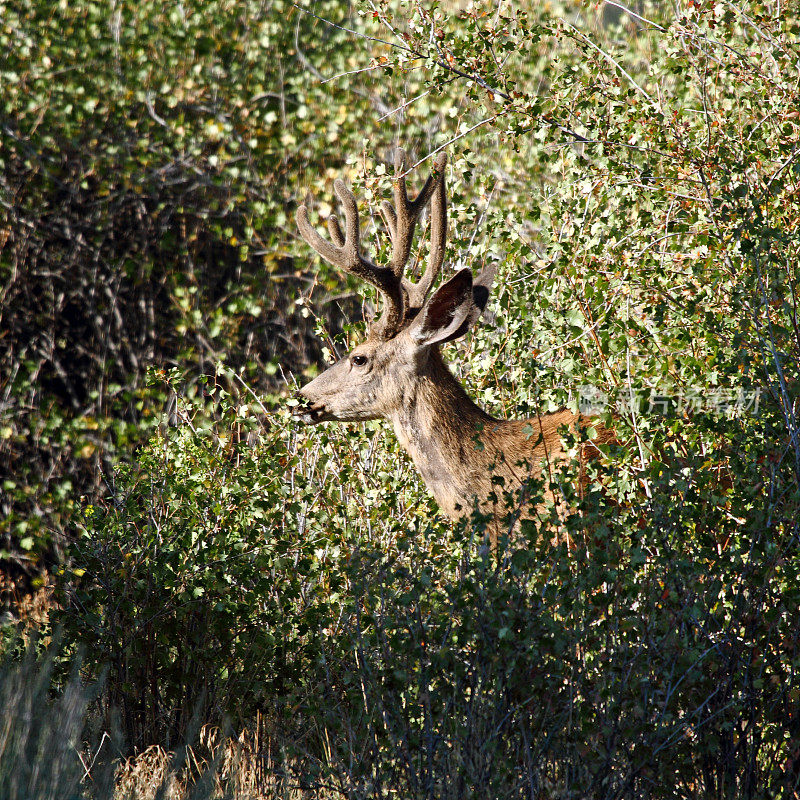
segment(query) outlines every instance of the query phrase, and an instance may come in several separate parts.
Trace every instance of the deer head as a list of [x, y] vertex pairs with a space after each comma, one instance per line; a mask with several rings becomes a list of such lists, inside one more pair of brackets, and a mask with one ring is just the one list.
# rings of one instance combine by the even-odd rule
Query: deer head
[[[429, 373], [432, 361], [438, 366], [438, 346], [464, 335], [486, 307], [495, 269], [485, 270], [475, 281], [469, 268], [462, 269], [431, 293], [443, 266], [447, 227], [447, 217], [444, 175], [446, 163], [445, 153], [436, 158], [431, 175], [413, 201], [406, 192], [404, 152], [398, 148], [395, 160], [394, 205], [384, 202], [380, 210], [391, 242], [391, 254], [388, 265], [378, 266], [361, 253], [359, 219], [355, 197], [340, 179], [335, 182], [334, 191], [343, 207], [345, 220], [344, 233], [335, 214], [328, 219], [329, 240], [322, 237], [309, 222], [305, 205], [297, 209], [296, 222], [305, 241], [330, 263], [376, 287], [382, 298], [382, 315], [371, 323], [367, 340], [300, 390], [299, 397], [303, 404], [296, 412], [300, 420], [311, 424], [329, 420], [358, 421], [382, 418], [394, 420]], [[417, 282], [404, 275], [419, 218], [429, 202], [431, 243], [427, 265]]]

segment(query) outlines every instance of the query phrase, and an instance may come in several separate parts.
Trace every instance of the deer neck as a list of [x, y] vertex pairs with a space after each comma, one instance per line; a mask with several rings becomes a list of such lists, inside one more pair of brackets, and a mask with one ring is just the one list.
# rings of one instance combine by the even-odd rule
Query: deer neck
[[471, 511], [476, 496], [484, 494], [481, 490], [496, 450], [492, 442], [503, 422], [492, 418], [474, 403], [447, 367], [435, 349], [431, 354], [400, 409], [391, 419], [399, 442], [410, 456], [442, 510], [453, 518]]

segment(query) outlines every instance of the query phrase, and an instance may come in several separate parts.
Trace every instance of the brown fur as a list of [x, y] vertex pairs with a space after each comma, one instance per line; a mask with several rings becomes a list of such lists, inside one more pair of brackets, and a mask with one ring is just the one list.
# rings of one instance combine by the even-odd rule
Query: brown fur
[[[556, 466], [564, 456], [562, 433], [564, 428], [576, 432], [576, 425], [589, 426], [590, 420], [566, 410], [521, 420], [502, 420], [491, 417], [472, 401], [436, 352], [431, 358], [428, 369], [420, 377], [416, 392], [391, 418], [397, 438], [411, 458], [443, 512], [454, 520], [472, 512], [476, 500], [483, 511], [495, 515], [504, 513], [503, 491], [518, 489], [526, 478], [543, 478], [546, 488], [544, 500], [552, 500], [556, 489], [553, 479]], [[608, 441], [610, 434], [599, 426], [597, 441]], [[587, 442], [581, 452], [584, 457], [589, 457], [593, 446]], [[500, 487], [492, 480], [499, 476], [505, 480]]]
[[[402, 333], [388, 342], [368, 341], [301, 390], [300, 397], [304, 404], [297, 414], [306, 422], [319, 422], [331, 419], [354, 421], [379, 418], [391, 422], [399, 442], [408, 453], [443, 512], [454, 520], [473, 511], [476, 501], [481, 510], [496, 517], [505, 511], [503, 490], [518, 489], [526, 478], [542, 478], [546, 484], [545, 500], [552, 500], [558, 489], [553, 480], [558, 463], [564, 456], [560, 432], [591, 424], [591, 420], [564, 410], [525, 420], [502, 420], [493, 418], [474, 403], [444, 363], [437, 346], [415, 352]], [[353, 356], [367, 357], [373, 365], [362, 377], [352, 365]], [[610, 441], [611, 434], [598, 425], [597, 443]], [[582, 459], [590, 458], [595, 445], [587, 441], [581, 452]], [[504, 478], [504, 488], [492, 483], [495, 476]], [[414, 357], [408, 362], [409, 349]]]

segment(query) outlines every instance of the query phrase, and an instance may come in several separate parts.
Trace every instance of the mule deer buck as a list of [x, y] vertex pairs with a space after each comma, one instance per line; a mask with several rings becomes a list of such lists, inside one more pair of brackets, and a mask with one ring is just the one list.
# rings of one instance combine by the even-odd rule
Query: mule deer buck
[[[417, 196], [411, 200], [406, 191], [404, 153], [398, 149], [395, 163], [394, 206], [385, 201], [380, 209], [391, 242], [391, 256], [387, 266], [378, 266], [363, 255], [360, 245], [359, 219], [355, 197], [341, 179], [334, 182], [334, 191], [344, 209], [344, 233], [335, 214], [326, 221], [331, 240], [323, 238], [310, 223], [304, 204], [297, 209], [296, 219], [302, 238], [328, 262], [374, 286], [383, 298], [383, 314], [371, 324], [367, 340], [300, 390], [295, 414], [302, 422], [388, 420], [442, 510], [454, 520], [478, 507], [497, 519], [505, 506], [493, 478], [500, 475], [507, 489], [518, 487], [528, 478], [541, 478], [547, 487], [545, 497], [553, 498], [553, 468], [564, 455], [560, 431], [565, 426], [573, 430], [588, 424], [587, 419], [565, 410], [520, 420], [496, 420], [475, 404], [447, 367], [440, 352], [441, 346], [464, 335], [480, 317], [486, 306], [495, 271], [490, 267], [474, 279], [469, 268], [463, 268], [431, 293], [444, 263], [447, 222], [445, 183], [446, 154], [437, 156], [432, 173]], [[427, 267], [416, 282], [404, 275], [417, 222], [430, 202], [430, 246]], [[591, 457], [592, 442], [584, 443], [582, 457]], [[601, 428], [599, 441], [607, 441], [611, 436]]]

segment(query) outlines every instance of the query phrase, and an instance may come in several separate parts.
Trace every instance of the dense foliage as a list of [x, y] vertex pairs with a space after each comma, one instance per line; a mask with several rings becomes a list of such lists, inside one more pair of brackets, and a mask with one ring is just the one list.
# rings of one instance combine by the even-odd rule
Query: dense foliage
[[[347, 64], [343, 34], [328, 28], [318, 36], [319, 20], [297, 12], [287, 21], [291, 3], [119, 4], [30, 2], [0, 2], [0, 46], [3, 50], [0, 143], [2, 330], [0, 357], [4, 422], [0, 434], [4, 559], [31, 576], [59, 542], [68, 512], [80, 496], [97, 497], [117, 458], [125, 459], [149, 435], [166, 399], [146, 386], [146, 371], [151, 365], [191, 367], [190, 382], [223, 359], [263, 389], [275, 389], [277, 368], [300, 369], [319, 354], [311, 329], [294, 299], [312, 278], [295, 267], [287, 251], [287, 207], [298, 195], [305, 168], [312, 165], [316, 176], [340, 156], [318, 145], [313, 163], [302, 143], [315, 133], [306, 122], [313, 111], [328, 132], [327, 143], [340, 138], [333, 99], [343, 92], [321, 86], [299, 57]], [[370, 104], [346, 92], [353, 115]], [[332, 1], [317, 10], [336, 18], [342, 5]], [[362, 137], [352, 128], [340, 139], [360, 146]], [[327, 307], [326, 317], [336, 319], [336, 307]]]
[[[464, 2], [456, 13], [430, 3], [232, 3], [54, 6], [29, 0], [1, 6], [0, 38], [22, 42], [3, 66], [2, 197], [3, 450], [5, 555], [30, 570], [54, 534], [69, 541], [49, 624], [62, 628], [64, 659], [106, 683], [89, 716], [95, 726], [120, 729], [131, 751], [180, 745], [201, 720], [255, 735], [281, 783], [260, 786], [265, 796], [350, 797], [793, 797], [800, 787], [800, 611], [797, 261], [800, 254], [800, 23], [779, 4], [694, 2], [674, 8]], [[494, 553], [484, 545], [484, 520], [448, 525], [380, 425], [299, 429], [279, 405], [276, 369], [304, 369], [314, 322], [327, 356], [359, 338], [359, 324], [339, 329], [338, 298], [353, 320], [359, 307], [339, 275], [299, 271], [309, 254], [292, 242], [291, 213], [309, 180], [320, 216], [331, 211], [330, 179], [343, 171], [372, 212], [390, 184], [389, 147], [399, 139], [420, 158], [449, 142], [450, 262], [502, 261], [500, 285], [486, 322], [452, 360], [474, 396], [498, 415], [517, 416], [566, 405], [595, 412], [618, 432], [583, 498], [575, 496], [575, 470], [563, 469], [565, 502], [522, 524]], [[378, 255], [386, 245], [372, 214], [363, 226]], [[313, 282], [322, 289], [298, 300], [294, 291]]]

